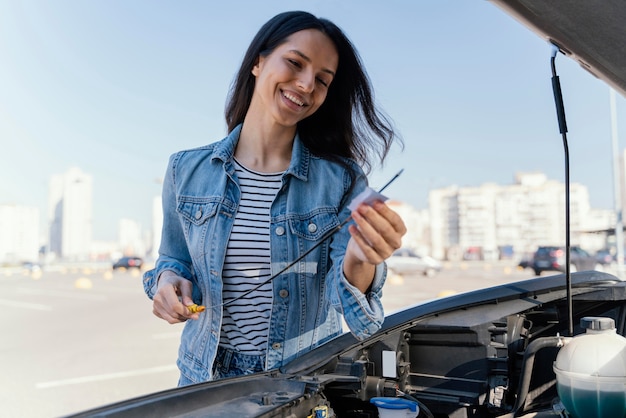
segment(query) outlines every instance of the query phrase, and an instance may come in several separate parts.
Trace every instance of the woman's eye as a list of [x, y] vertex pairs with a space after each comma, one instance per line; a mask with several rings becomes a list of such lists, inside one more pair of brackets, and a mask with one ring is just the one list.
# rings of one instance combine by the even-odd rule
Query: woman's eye
[[320, 78], [317, 78], [317, 81], [323, 85], [324, 87], [328, 87], [328, 82], [327, 82], [324, 80]]
[[302, 67], [301, 66], [299, 62], [295, 60], [291, 59], [286, 60], [292, 65], [298, 68]]

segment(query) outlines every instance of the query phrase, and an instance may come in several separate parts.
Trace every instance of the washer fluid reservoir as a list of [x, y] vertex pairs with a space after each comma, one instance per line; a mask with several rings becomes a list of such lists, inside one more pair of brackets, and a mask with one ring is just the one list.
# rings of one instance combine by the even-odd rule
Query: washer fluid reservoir
[[557, 381], [557, 390], [562, 403], [569, 414], [575, 418], [599, 418], [603, 417], [620, 418], [626, 417], [626, 339], [616, 333], [614, 320], [610, 318], [598, 317], [583, 317], [581, 321], [581, 326], [586, 329], [585, 333], [572, 338], [569, 343], [560, 349], [553, 367]]

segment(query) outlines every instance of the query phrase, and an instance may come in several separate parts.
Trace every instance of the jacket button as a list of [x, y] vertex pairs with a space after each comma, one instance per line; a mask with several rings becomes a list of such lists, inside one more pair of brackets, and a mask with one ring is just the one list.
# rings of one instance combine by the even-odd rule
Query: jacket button
[[203, 211], [199, 210], [195, 213], [195, 219], [198, 220], [202, 217], [202, 212]]
[[279, 292], [280, 297], [285, 298], [289, 295], [289, 292], [285, 289], [281, 289]]
[[281, 344], [277, 342], [272, 344], [272, 348], [275, 350], [279, 350], [281, 348]]
[[279, 236], [282, 236], [285, 232], [285, 228], [281, 226], [279, 226], [275, 229], [275, 233]]
[[308, 226], [308, 231], [312, 233], [315, 233], [317, 231], [317, 227], [314, 223], [310, 223]]

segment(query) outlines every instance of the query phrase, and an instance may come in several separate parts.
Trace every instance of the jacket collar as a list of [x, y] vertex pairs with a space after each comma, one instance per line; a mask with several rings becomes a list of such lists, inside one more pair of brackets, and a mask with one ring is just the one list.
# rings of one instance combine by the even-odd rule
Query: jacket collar
[[[290, 165], [284, 174], [289, 174], [303, 181], [307, 181], [308, 177], [308, 171], [310, 166], [311, 154], [309, 150], [301, 141], [297, 132], [294, 141]], [[219, 159], [225, 164], [229, 165], [242, 128], [242, 124], [238, 124], [228, 135], [225, 139], [217, 143], [214, 152], [213, 159]]]

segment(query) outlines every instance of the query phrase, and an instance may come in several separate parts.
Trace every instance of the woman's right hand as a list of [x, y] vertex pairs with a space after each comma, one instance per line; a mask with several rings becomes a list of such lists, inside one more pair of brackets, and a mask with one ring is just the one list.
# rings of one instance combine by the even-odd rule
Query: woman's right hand
[[193, 305], [192, 294], [193, 286], [192, 282], [169, 271], [165, 271], [159, 276], [157, 290], [153, 298], [153, 314], [171, 324], [183, 322], [189, 319], [197, 320], [199, 317], [199, 313], [190, 313], [186, 306]]

